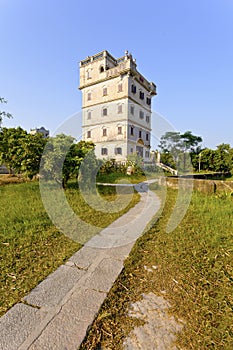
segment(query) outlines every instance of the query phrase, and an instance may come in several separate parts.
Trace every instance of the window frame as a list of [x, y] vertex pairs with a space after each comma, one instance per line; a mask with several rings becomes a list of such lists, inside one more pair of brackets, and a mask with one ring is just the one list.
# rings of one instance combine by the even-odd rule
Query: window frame
[[130, 114], [133, 115], [134, 115], [135, 110], [135, 106], [134, 105], [130, 105]]
[[122, 130], [122, 126], [118, 126], [118, 135], [122, 135], [123, 134]]
[[108, 153], [108, 149], [106, 147], [102, 147], [101, 150], [101, 154], [102, 156], [106, 155], [107, 157]]
[[103, 88], [103, 96], [107, 96], [108, 94], [108, 90], [106, 86], [104, 87]]
[[107, 107], [103, 107], [102, 112], [102, 116], [107, 116], [108, 114], [108, 108]]
[[123, 92], [123, 87], [122, 83], [119, 83], [118, 86], [118, 92]]
[[139, 113], [139, 117], [140, 119], [144, 119], [144, 111], [140, 110]]
[[[115, 150], [115, 154], [118, 155], [122, 155], [122, 147], [116, 147]], [[120, 153], [119, 151], [120, 149]]]
[[105, 137], [107, 136], [107, 128], [102, 128], [102, 136]]

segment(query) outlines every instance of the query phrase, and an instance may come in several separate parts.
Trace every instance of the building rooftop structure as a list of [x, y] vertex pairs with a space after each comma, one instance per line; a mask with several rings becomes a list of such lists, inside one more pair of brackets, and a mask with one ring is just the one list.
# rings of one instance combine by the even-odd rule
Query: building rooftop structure
[[113, 158], [120, 162], [124, 161], [131, 155], [136, 154], [143, 158], [144, 161], [149, 161], [150, 156], [151, 110], [151, 98], [156, 95], [156, 86], [153, 82], [149, 82], [137, 69], [136, 61], [127, 50], [124, 56], [116, 59], [106, 50], [103, 51], [88, 57], [80, 62], [80, 84], [79, 88], [82, 92], [82, 118], [83, 140], [88, 141], [92, 141], [96, 144], [95, 151], [97, 158]]

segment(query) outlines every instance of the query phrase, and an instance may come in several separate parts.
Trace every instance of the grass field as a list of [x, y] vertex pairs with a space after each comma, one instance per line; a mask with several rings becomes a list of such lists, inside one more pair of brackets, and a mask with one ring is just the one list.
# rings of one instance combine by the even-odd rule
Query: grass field
[[[18, 184], [9, 184], [6, 186], [0, 186], [0, 203], [1, 207], [0, 216], [0, 266], [1, 270], [0, 287], [1, 292], [0, 301], [0, 315], [16, 303], [49, 274], [53, 271], [82, 246], [78, 243], [73, 241], [59, 232], [57, 228], [51, 222], [44, 208], [40, 197], [39, 186], [38, 182], [29, 182]], [[71, 184], [66, 191], [66, 196], [68, 201], [75, 212], [86, 221], [101, 227], [105, 227], [139, 201], [139, 194], [134, 194], [133, 198], [127, 207], [119, 212], [102, 214], [104, 213], [94, 210], [86, 204], [75, 185]], [[114, 187], [112, 188], [101, 186], [99, 190], [102, 197], [109, 203], [115, 199], [116, 195]]]
[[[137, 241], [129, 257], [125, 263], [125, 268], [112, 288], [99, 313], [85, 341], [79, 349], [113, 349], [117, 350], [121, 349], [124, 338], [133, 328], [138, 321], [126, 316], [132, 302], [141, 300], [141, 294], [152, 292], [166, 298], [172, 306], [170, 312], [176, 317], [184, 321], [185, 325], [177, 340], [177, 348], [184, 350], [203, 350], [207, 349], [222, 350], [233, 350], [233, 217], [232, 213], [233, 197], [227, 196], [205, 195], [194, 191], [190, 206], [181, 224], [171, 233], [166, 233], [166, 226], [174, 205], [177, 191], [169, 189], [166, 203], [162, 215], [157, 223]], [[153, 272], [146, 271], [145, 267], [158, 266]]]

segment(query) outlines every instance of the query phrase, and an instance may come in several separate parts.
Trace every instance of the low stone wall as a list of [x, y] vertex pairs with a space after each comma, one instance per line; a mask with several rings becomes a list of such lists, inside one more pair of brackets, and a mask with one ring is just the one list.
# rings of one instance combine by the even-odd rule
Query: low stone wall
[[210, 193], [229, 192], [233, 192], [233, 182], [231, 181], [215, 180], [205, 180], [186, 178], [180, 178], [166, 177], [166, 185], [169, 187], [176, 189], [181, 186], [185, 188], [192, 187], [193, 185], [193, 189], [196, 190], [206, 193]]

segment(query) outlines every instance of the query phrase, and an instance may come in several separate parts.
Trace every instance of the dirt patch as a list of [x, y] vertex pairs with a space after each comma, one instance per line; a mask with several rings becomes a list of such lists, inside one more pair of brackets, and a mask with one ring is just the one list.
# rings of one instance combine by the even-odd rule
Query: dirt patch
[[178, 350], [174, 343], [176, 339], [176, 334], [181, 331], [183, 324], [182, 320], [177, 320], [167, 312], [171, 305], [161, 296], [157, 296], [153, 293], [148, 294], [143, 294], [143, 299], [131, 305], [131, 309], [129, 312], [129, 316], [140, 319], [146, 323], [142, 326], [136, 327], [129, 335], [129, 337], [124, 341], [123, 348], [125, 350], [146, 350], [150, 349], [157, 350]]

